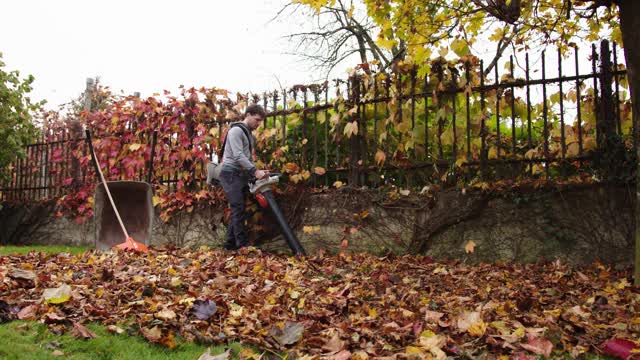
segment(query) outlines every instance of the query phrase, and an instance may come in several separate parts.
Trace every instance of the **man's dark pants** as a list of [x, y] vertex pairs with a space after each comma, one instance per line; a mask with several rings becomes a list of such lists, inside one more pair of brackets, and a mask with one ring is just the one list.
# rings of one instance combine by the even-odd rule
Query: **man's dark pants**
[[228, 202], [230, 206], [231, 212], [230, 220], [228, 225], [226, 237], [225, 249], [230, 250], [238, 249], [248, 244], [248, 238], [245, 223], [245, 207], [246, 195], [248, 191], [248, 175], [242, 170], [223, 168], [220, 173], [220, 181], [222, 185]]

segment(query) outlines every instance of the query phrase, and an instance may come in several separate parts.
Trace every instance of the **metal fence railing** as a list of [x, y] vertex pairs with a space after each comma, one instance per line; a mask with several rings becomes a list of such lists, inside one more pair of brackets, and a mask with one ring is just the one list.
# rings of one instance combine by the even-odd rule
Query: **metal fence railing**
[[[430, 74], [422, 74], [418, 68], [399, 66], [380, 74], [362, 70], [348, 79], [317, 85], [303, 86], [250, 96], [250, 100], [263, 105], [269, 113], [257, 134], [260, 145], [258, 156], [264, 163], [279, 167], [294, 163], [310, 173], [309, 181], [314, 185], [332, 185], [336, 180], [356, 186], [390, 184], [402, 187], [420, 186], [431, 182], [486, 181], [509, 178], [572, 176], [593, 165], [594, 156], [605, 151], [613, 137], [631, 154], [638, 145], [638, 124], [632, 117], [625, 70], [618, 58], [619, 48], [604, 41], [588, 51], [573, 49], [558, 51], [551, 56], [544, 51], [537, 58], [512, 56], [498, 66], [487, 72], [482, 61], [469, 57], [455, 61], [436, 60], [430, 64]], [[216, 116], [207, 118], [194, 112], [180, 113], [188, 126], [182, 128], [171, 122], [177, 117], [170, 101], [160, 104], [158, 100], [136, 100], [162, 109], [154, 119], [136, 117], [134, 110], [121, 131], [114, 133], [94, 129], [108, 178], [150, 181], [170, 192], [185, 186], [195, 190], [204, 188], [204, 165], [217, 148], [209, 136], [212, 130], [218, 135], [234, 117], [229, 115], [234, 104], [209, 102], [205, 99], [193, 104], [193, 108], [212, 108]], [[0, 195], [1, 201], [31, 201], [62, 196], [79, 183], [96, 182], [81, 133], [60, 129], [47, 129], [38, 142], [28, 145], [25, 158], [17, 160], [2, 172]], [[132, 149], [131, 144], [139, 145], [140, 156], [127, 164], [108, 159], [121, 159], [118, 154]], [[184, 151], [194, 154], [185, 162]], [[98, 116], [114, 116], [109, 111]]]

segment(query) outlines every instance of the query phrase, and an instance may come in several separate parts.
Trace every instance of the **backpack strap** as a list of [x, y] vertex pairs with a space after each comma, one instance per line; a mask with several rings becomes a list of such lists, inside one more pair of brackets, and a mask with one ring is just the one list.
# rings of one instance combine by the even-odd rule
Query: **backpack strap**
[[249, 145], [251, 155], [253, 152], [251, 137], [247, 128], [241, 123], [235, 123], [230, 125], [229, 131], [227, 131], [222, 147], [221, 152], [221, 156], [223, 159], [226, 144], [229, 132], [233, 127], [240, 127], [244, 133], [247, 138]]

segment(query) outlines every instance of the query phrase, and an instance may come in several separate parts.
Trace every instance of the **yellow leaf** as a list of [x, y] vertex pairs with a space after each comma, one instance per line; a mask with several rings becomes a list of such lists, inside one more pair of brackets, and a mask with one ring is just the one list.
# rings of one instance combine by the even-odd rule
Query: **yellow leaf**
[[459, 39], [457, 39], [452, 41], [451, 45], [451, 49], [460, 57], [461, 57], [468, 54], [469, 52], [469, 48], [465, 40]]
[[615, 286], [617, 289], [621, 290], [631, 286], [631, 284], [626, 280], [628, 279], [624, 278], [618, 282]]
[[579, 152], [579, 144], [574, 142], [574, 143], [569, 144], [567, 148], [567, 155], [570, 157], [574, 157], [578, 156]]
[[419, 358], [423, 358], [425, 354], [424, 353], [420, 348], [412, 346], [408, 346], [406, 349], [406, 354], [409, 355], [417, 355], [421, 357]]
[[300, 293], [298, 291], [294, 290], [289, 290], [289, 296], [293, 299], [298, 299], [300, 297]]
[[378, 149], [375, 155], [375, 161], [378, 166], [382, 166], [386, 159], [386, 155], [385, 152], [379, 149]]
[[154, 316], [158, 319], [167, 321], [176, 319], [176, 313], [173, 311], [168, 309], [164, 309], [166, 310], [163, 310], [154, 314]]
[[518, 327], [513, 333], [513, 335], [515, 335], [520, 338], [524, 337], [525, 335], [525, 328], [523, 327]]
[[469, 240], [464, 247], [466, 253], [473, 253], [475, 249], [476, 244], [473, 240]]
[[172, 277], [170, 283], [172, 287], [178, 287], [182, 285], [182, 282], [180, 278], [178, 277]]
[[229, 314], [233, 317], [241, 317], [243, 313], [243, 307], [234, 303], [231, 303], [230, 310]]
[[358, 133], [358, 126], [357, 121], [352, 121], [354, 122], [349, 122], [346, 124], [345, 125], [343, 133], [349, 138], [353, 135], [357, 135]]
[[339, 181], [337, 181], [333, 183], [333, 186], [337, 188], [339, 188], [343, 186], [344, 186], [343, 182]]
[[288, 163], [284, 165], [284, 169], [286, 173], [294, 174], [299, 172], [299, 167], [297, 164], [293, 163]]
[[179, 303], [183, 305], [193, 306], [192, 305], [193, 303], [196, 299], [192, 297], [188, 297], [188, 298], [181, 299]]
[[130, 151], [134, 151], [138, 150], [141, 146], [141, 144], [137, 143], [132, 143], [134, 144], [130, 144], [129, 147]]
[[322, 167], [316, 167], [314, 168], [314, 172], [316, 175], [320, 175], [320, 176], [325, 174], [326, 172], [326, 170]]
[[486, 330], [487, 326], [488, 325], [481, 320], [471, 325], [467, 330], [469, 334], [476, 337], [480, 337], [483, 336]]
[[340, 121], [341, 117], [342, 116], [338, 113], [334, 113], [330, 118], [330, 123], [333, 127], [334, 126]]
[[489, 149], [488, 155], [488, 159], [496, 159], [498, 158], [497, 151], [497, 147], [493, 146]]
[[378, 316], [377, 310], [374, 308], [370, 309], [369, 308], [368, 314], [371, 319], [376, 319]]
[[311, 234], [316, 233], [320, 231], [320, 226], [316, 225], [317, 226], [303, 226], [303, 232], [306, 234]]
[[58, 304], [63, 303], [69, 300], [71, 296], [71, 288], [68, 284], [63, 284], [57, 288], [49, 288], [45, 289], [43, 293], [43, 297], [46, 303]]
[[302, 175], [298, 174], [294, 175], [291, 175], [289, 179], [294, 183], [296, 184], [301, 181], [302, 181]]
[[154, 195], [152, 199], [153, 205], [154, 207], [158, 205], [161, 201], [161, 198], [159, 196], [155, 195]]

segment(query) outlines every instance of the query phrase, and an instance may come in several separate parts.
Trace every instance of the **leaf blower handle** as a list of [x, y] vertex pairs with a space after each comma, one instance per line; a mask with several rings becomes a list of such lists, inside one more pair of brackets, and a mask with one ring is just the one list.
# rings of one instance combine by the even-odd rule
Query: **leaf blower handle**
[[96, 170], [104, 187], [111, 204], [113, 210], [117, 218], [127, 241], [130, 239], [129, 235], [126, 229], [118, 212], [111, 194], [99, 165], [98, 161], [93, 148], [90, 130], [86, 129], [85, 131], [87, 144]]

